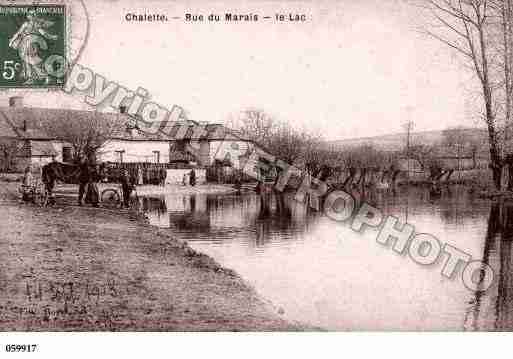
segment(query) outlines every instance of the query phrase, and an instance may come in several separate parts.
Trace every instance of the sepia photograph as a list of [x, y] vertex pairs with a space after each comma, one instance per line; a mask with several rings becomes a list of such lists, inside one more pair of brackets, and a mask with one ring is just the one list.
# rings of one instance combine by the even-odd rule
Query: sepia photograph
[[[272, 331], [292, 347], [330, 338], [335, 345], [359, 332], [352, 345], [372, 348], [373, 336], [393, 332], [398, 340], [416, 332], [420, 339], [458, 335], [473, 343], [475, 337], [461, 332], [513, 332], [513, 0], [196, 0], [52, 0], [44, 1], [0, 0], [0, 332], [0, 352], [56, 355], [54, 340], [82, 343], [76, 350], [95, 355], [98, 346], [83, 343], [125, 343], [129, 345], [173, 341], [207, 351], [213, 341], [220, 347], [265, 347]], [[155, 354], [168, 352], [152, 344]], [[378, 340], [373, 355], [380, 355]]]

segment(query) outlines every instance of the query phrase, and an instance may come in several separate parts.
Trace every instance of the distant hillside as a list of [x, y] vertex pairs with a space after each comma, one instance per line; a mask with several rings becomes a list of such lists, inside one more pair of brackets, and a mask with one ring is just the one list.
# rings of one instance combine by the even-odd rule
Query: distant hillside
[[[340, 149], [358, 147], [364, 145], [370, 145], [379, 150], [386, 151], [398, 151], [404, 149], [406, 142], [406, 133], [400, 133], [398, 134], [393, 134], [380, 136], [359, 138], [333, 141], [328, 141], [328, 146]], [[441, 145], [443, 138], [443, 131], [425, 131], [421, 132], [414, 132], [411, 134], [410, 143], [413, 145], [419, 144], [432, 146]], [[472, 142], [481, 144], [481, 149], [486, 149], [487, 136], [487, 132], [485, 129], [475, 128], [464, 128], [462, 130], [465, 137], [471, 139]]]

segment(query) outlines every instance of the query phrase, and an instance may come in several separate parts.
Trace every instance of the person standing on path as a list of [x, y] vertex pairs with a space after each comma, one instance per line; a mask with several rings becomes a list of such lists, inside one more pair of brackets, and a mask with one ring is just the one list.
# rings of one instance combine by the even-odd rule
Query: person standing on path
[[196, 174], [194, 170], [195, 169], [192, 169], [189, 175], [189, 179], [190, 183], [191, 186], [195, 186], [196, 182]]
[[33, 184], [33, 176], [31, 172], [31, 167], [28, 165], [25, 169], [23, 177], [21, 189], [22, 195], [22, 200], [26, 202], [30, 200], [30, 194]]
[[139, 185], [143, 185], [143, 172], [141, 167], [139, 166], [137, 169], [137, 180], [138, 178], [137, 184]]
[[101, 179], [100, 169], [99, 165], [92, 165], [89, 170], [89, 180], [87, 184], [86, 199], [86, 203], [90, 203], [95, 207], [99, 207], [99, 194], [98, 183]]
[[167, 172], [165, 168], [160, 168], [159, 174], [161, 175], [159, 176], [160, 182], [160, 186], [165, 186], [166, 179], [167, 175]]
[[129, 174], [128, 170], [124, 170], [121, 178], [121, 182], [123, 197], [123, 204], [125, 208], [129, 208], [129, 205], [130, 195], [134, 188], [134, 184], [133, 184]]
[[89, 181], [90, 174], [89, 173], [89, 168], [88, 164], [86, 160], [82, 160], [82, 161], [79, 166], [79, 175], [78, 180], [79, 184], [78, 203], [79, 207], [83, 205], [83, 200], [84, 196], [86, 193], [86, 188]]

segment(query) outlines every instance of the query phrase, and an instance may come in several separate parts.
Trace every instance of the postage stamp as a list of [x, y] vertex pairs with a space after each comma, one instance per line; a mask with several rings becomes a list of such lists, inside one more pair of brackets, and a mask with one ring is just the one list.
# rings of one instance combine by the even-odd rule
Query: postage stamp
[[66, 63], [66, 5], [48, 5], [0, 5], [0, 88], [38, 88], [61, 87], [64, 83]]

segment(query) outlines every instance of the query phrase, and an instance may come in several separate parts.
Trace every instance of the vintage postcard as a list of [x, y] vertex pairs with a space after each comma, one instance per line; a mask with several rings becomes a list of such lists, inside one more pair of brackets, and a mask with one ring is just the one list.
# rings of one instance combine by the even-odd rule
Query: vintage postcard
[[[268, 332], [513, 331], [513, 0], [393, 0], [251, 1], [79, 0], [31, 1], [0, 1], [0, 332]], [[38, 341], [0, 343], [2, 353], [38, 352]]]

